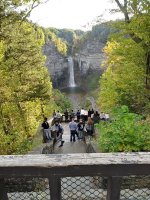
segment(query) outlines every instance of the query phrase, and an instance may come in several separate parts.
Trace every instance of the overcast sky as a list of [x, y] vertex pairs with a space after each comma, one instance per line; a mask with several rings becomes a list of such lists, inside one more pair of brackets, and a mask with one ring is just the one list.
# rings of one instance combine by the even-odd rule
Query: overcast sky
[[[97, 16], [101, 16], [101, 14], [104, 19], [108, 19], [108, 20], [117, 18], [118, 15], [111, 14], [110, 16], [109, 11], [112, 8], [116, 8], [116, 4], [114, 3], [113, 5], [112, 0], [49, 0], [47, 3], [40, 5], [32, 11], [30, 18], [32, 21], [44, 27], [66, 28], [75, 29], [80, 29], [85, 30], [85, 25], [92, 22], [96, 20]], [[87, 25], [86, 28], [88, 27]]]

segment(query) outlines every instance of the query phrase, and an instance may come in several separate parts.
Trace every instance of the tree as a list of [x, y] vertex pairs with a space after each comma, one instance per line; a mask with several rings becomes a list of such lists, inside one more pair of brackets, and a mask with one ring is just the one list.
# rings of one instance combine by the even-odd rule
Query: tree
[[149, 33], [150, 31], [150, 14], [149, 16], [150, 10], [150, 4], [149, 0], [115, 0], [120, 10], [124, 15], [125, 20], [125, 24], [120, 28], [126, 32], [124, 33], [129, 34], [133, 41], [137, 43], [141, 43], [145, 51], [145, 56], [146, 64], [145, 62], [146, 68], [146, 79], [145, 83], [147, 88], [149, 88], [150, 86], [150, 41]]
[[102, 77], [100, 82], [101, 86], [99, 99], [98, 102], [102, 109], [108, 111], [112, 110], [113, 106], [120, 105], [127, 105], [132, 111], [140, 113], [144, 113], [148, 107], [149, 95], [149, 63], [150, 41], [149, 33], [150, 29], [149, 1], [136, 1], [132, 0], [128, 1], [121, 1], [115, 0], [120, 10], [124, 14], [125, 22], [121, 20], [116, 22], [111, 25], [118, 29], [118, 31], [111, 35], [109, 41], [105, 50], [107, 57], [106, 65], [108, 68], [106, 72]]
[[127, 105], [133, 111], [139, 113], [144, 113], [144, 108], [149, 101], [149, 93], [145, 86], [144, 82], [145, 76], [144, 64], [145, 62], [143, 58], [145, 54], [145, 52], [142, 47], [138, 44], [134, 43], [134, 41], [130, 38], [124, 38], [124, 40], [117, 35], [118, 42], [114, 41], [110, 41], [105, 48], [105, 52], [108, 57], [106, 61], [105, 65], [107, 65], [107, 70], [102, 76], [100, 80], [100, 91], [99, 96], [98, 103], [100, 107], [103, 111], [110, 112], [115, 106], [120, 105]]
[[[57, 36], [54, 32], [53, 30], [52, 32], [50, 28], [50, 30], [48, 29], [43, 29], [45, 36], [45, 43], [50, 43], [52, 42], [55, 46], [58, 52], [63, 55], [66, 56], [68, 48], [67, 50], [67, 44], [58, 37]], [[54, 30], [56, 30], [55, 28]]]
[[4, 17], [5, 16], [11, 14], [11, 12], [16, 12], [17, 10], [17, 13], [24, 17], [24, 19], [28, 16], [29, 16], [32, 10], [40, 4], [45, 3], [49, 0], [1, 0], [0, 5], [0, 17]]
[[[29, 138], [34, 136], [38, 125], [44, 115], [50, 115], [54, 107], [54, 102], [52, 96], [52, 85], [46, 67], [44, 66], [45, 58], [42, 54], [42, 47], [45, 41], [43, 32], [41, 28], [35, 27], [31, 24], [29, 22], [15, 19], [11, 22], [10, 16], [6, 16], [1, 22], [2, 27], [1, 31], [0, 54], [0, 75], [4, 78], [0, 80], [0, 126], [1, 145], [5, 147], [0, 153], [6, 154], [17, 153], [25, 152], [30, 145]], [[14, 13], [15, 17], [19, 14]]]

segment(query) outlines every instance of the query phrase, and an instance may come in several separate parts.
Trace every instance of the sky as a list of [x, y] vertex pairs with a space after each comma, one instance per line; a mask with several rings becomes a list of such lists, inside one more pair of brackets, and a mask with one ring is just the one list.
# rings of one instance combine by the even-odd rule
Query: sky
[[116, 8], [116, 4], [114, 3], [113, 5], [112, 0], [50, 0], [46, 3], [40, 5], [33, 10], [31, 14], [29, 19], [35, 23], [39, 24], [40, 26], [47, 27], [63, 28], [78, 29], [86, 30], [90, 29], [91, 25], [91, 23], [94, 24], [97, 18], [97, 16], [101, 16], [103, 19], [108, 20], [113, 19], [111, 20], [121, 17], [118, 15], [110, 14], [109, 12], [111, 8]]

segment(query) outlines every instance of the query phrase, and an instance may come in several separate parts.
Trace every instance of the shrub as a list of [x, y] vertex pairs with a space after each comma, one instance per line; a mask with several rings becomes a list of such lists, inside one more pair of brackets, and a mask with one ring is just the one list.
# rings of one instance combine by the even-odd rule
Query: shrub
[[53, 91], [53, 95], [56, 106], [59, 111], [60, 109], [60, 112], [64, 112], [66, 109], [71, 110], [72, 109], [72, 105], [71, 102], [67, 96], [59, 91], [58, 89], [54, 89]]
[[109, 124], [109, 122], [99, 122], [101, 123], [97, 125], [97, 127], [99, 131], [99, 137], [98, 141], [100, 148], [103, 152], [118, 152], [145, 151], [149, 151], [150, 149], [150, 127], [147, 121], [142, 119], [142, 116], [134, 113], [130, 113], [127, 106], [123, 106], [120, 108], [116, 108], [113, 112], [112, 116], [112, 120]]

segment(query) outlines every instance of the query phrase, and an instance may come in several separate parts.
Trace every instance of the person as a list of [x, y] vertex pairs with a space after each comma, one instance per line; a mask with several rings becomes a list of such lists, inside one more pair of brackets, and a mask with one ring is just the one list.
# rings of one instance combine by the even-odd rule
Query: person
[[109, 121], [109, 114], [107, 112], [105, 115], [105, 120], [108, 121]]
[[94, 109], [92, 107], [91, 114], [94, 114]]
[[85, 127], [88, 135], [92, 136], [94, 132], [94, 124], [92, 119], [90, 118], [92, 117], [88, 117], [88, 119], [87, 123]]
[[43, 142], [45, 143], [50, 140], [51, 140], [51, 132], [49, 126], [49, 124], [47, 120], [47, 117], [45, 117], [43, 123], [42, 122], [43, 132]]
[[83, 122], [81, 118], [77, 126], [78, 133], [78, 137], [79, 139], [83, 139], [83, 133], [85, 124]]
[[60, 123], [61, 119], [61, 115], [59, 111], [57, 111], [56, 116], [56, 121], [59, 121]]
[[92, 119], [94, 115], [94, 111], [92, 107], [91, 113], [91, 117]]
[[88, 111], [86, 110], [84, 110], [84, 121], [87, 121], [88, 119]]
[[80, 112], [81, 118], [83, 121], [84, 119], [84, 108], [82, 108]]
[[96, 113], [96, 115], [100, 117], [100, 115], [98, 111], [94, 112]]
[[54, 109], [52, 116], [53, 114], [53, 118], [56, 118], [56, 113]]
[[64, 111], [65, 118], [65, 122], [68, 122], [68, 118], [69, 114], [67, 110], [67, 108], [65, 112]]
[[89, 108], [88, 113], [88, 117], [91, 117], [91, 110]]
[[61, 124], [60, 124], [58, 120], [56, 120], [54, 124], [51, 128], [52, 131], [54, 135], [54, 143], [59, 140], [61, 141], [61, 145], [60, 143], [59, 147], [62, 147], [64, 143], [64, 140], [63, 142], [62, 137], [64, 130]]
[[70, 120], [73, 120], [71, 119], [75, 117], [75, 114], [73, 110], [71, 110], [70, 115]]
[[77, 118], [78, 123], [80, 119], [80, 111], [78, 110], [76, 114]]
[[70, 133], [70, 141], [73, 142], [71, 141], [75, 142], [76, 140], [75, 141], [75, 136], [77, 133], [77, 124], [74, 120], [74, 118], [71, 119], [73, 120], [69, 123]]
[[100, 115], [101, 120], [104, 120], [105, 122], [105, 113], [103, 111]]
[[100, 116], [98, 112], [99, 111], [94, 111], [94, 114], [92, 119], [94, 123], [95, 124], [100, 122]]

